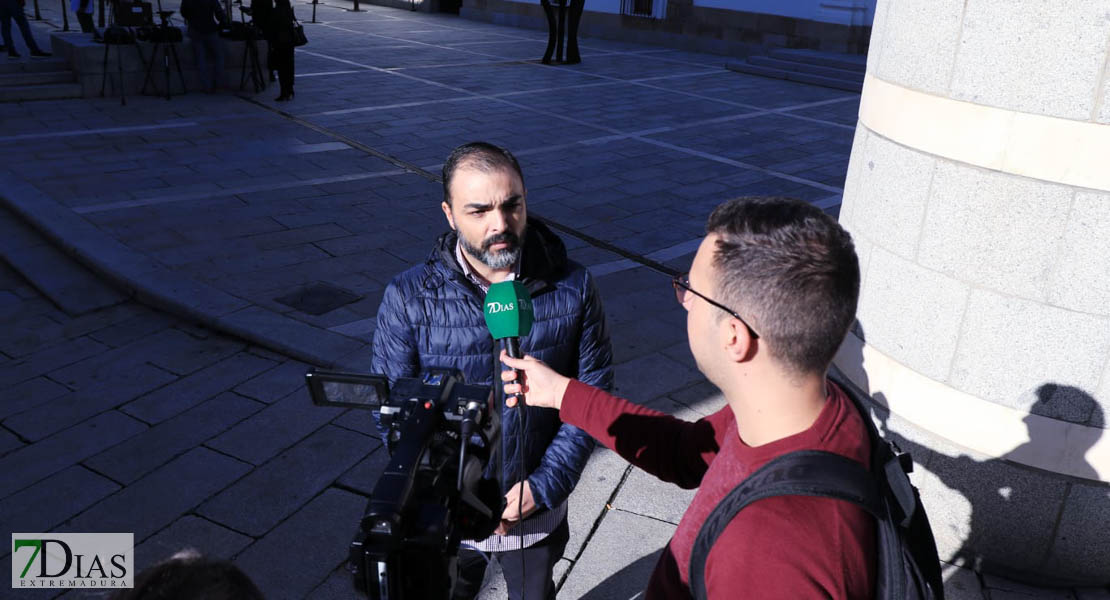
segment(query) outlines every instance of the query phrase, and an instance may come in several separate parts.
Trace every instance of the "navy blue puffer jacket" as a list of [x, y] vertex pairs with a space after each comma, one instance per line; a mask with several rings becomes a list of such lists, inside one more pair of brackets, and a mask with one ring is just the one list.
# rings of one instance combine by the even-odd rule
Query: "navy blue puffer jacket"
[[[442, 234], [428, 260], [397, 275], [387, 287], [378, 314], [373, 346], [372, 372], [386, 374], [392, 381], [402, 377], [415, 377], [426, 367], [459, 368], [468, 383], [492, 385], [500, 371], [499, 350], [485, 324], [482, 305], [485, 294], [465, 276], [455, 257], [456, 232]], [[567, 259], [564, 243], [542, 223], [530, 218], [525, 237], [519, 281], [529, 289], [533, 299], [535, 318], [531, 333], [521, 340], [521, 351], [540, 359], [562, 374], [604, 389], [612, 388], [611, 346], [600, 297], [590, 274], [584, 267]], [[566, 499], [576, 484], [595, 442], [584, 431], [560, 421], [558, 413], [552, 409], [527, 407], [523, 473], [527, 473], [534, 499], [540, 507], [555, 508]], [[501, 485], [503, 494], [522, 474], [518, 463], [519, 409], [507, 409], [502, 405]], [[502, 396], [499, 375], [496, 396]]]

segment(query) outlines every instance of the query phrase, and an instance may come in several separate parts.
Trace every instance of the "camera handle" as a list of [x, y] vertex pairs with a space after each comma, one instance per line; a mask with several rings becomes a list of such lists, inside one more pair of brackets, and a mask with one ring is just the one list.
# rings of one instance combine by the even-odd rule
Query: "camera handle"
[[457, 490], [463, 493], [463, 482], [464, 468], [466, 463], [467, 449], [470, 443], [470, 438], [477, 423], [476, 421], [479, 413], [480, 405], [477, 401], [472, 401], [467, 404], [465, 413], [460, 425], [460, 448], [457, 478]]

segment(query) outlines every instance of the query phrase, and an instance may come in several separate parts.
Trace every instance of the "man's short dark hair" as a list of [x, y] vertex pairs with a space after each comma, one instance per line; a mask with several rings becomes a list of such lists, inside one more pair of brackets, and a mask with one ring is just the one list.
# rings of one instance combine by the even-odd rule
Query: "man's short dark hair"
[[209, 559], [190, 549], [180, 552], [167, 560], [145, 569], [135, 576], [133, 588], [120, 590], [111, 596], [111, 600], [264, 600], [263, 594], [245, 573], [232, 563], [222, 559]]
[[484, 173], [491, 173], [500, 170], [510, 170], [518, 175], [523, 186], [524, 180], [522, 171], [516, 158], [507, 150], [490, 143], [478, 141], [461, 145], [454, 149], [446, 160], [442, 170], [442, 176], [444, 195], [444, 201], [451, 205], [450, 190], [450, 185], [458, 168], [463, 167], [476, 169]]
[[836, 221], [817, 208], [799, 200], [780, 197], [742, 197], [720, 204], [708, 218], [706, 233], [718, 235], [713, 263], [717, 278], [716, 292], [721, 302], [744, 316], [767, 343], [770, 354], [794, 374], [824, 373], [855, 318], [859, 291], [859, 265], [851, 237]]

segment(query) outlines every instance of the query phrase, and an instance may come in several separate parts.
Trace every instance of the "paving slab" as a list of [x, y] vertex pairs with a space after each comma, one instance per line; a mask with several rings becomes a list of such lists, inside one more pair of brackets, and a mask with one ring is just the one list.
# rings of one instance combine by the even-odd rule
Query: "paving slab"
[[230, 560], [253, 542], [252, 538], [218, 525], [203, 518], [192, 515], [185, 515], [135, 547], [136, 569], [139, 571], [163, 561], [184, 550], [191, 549], [199, 552], [206, 557]]
[[[334, 482], [343, 473], [375, 448], [376, 442], [370, 438], [338, 427], [330, 426], [322, 428], [295, 446], [277, 456], [207, 502], [198, 509], [198, 514], [232, 529], [256, 537], [260, 537]], [[298, 482], [294, 487], [289, 482]]]
[[304, 598], [346, 560], [347, 548], [355, 533], [365, 505], [365, 498], [342, 490], [328, 489], [314, 499], [298, 512], [246, 549], [235, 561], [259, 586], [266, 597], [275, 600]]

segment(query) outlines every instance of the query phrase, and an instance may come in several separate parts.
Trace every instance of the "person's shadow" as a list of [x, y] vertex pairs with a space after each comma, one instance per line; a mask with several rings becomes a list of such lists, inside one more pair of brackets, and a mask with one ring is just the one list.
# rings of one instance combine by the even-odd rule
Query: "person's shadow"
[[[933, 438], [923, 445], [926, 433], [888, 411], [889, 404], [881, 392], [874, 394], [871, 412], [883, 437], [910, 453], [916, 465], [928, 472], [912, 475], [922, 494], [943, 562], [1037, 584], [1107, 584], [1093, 579], [1095, 573], [1107, 574], [1104, 579], [1110, 580], [1110, 542], [1106, 533], [1110, 528], [1110, 493], [1083, 455], [1100, 439], [1105, 423], [1104, 413], [1093, 397], [1077, 387], [1045, 382], [1036, 389], [1036, 400], [1025, 420], [1029, 439], [998, 458], [975, 458], [962, 448]], [[1057, 470], [1068, 475], [1049, 472], [1025, 465], [1033, 457], [1056, 456]], [[857, 383], [866, 388], [861, 355], [857, 364], [840, 364], [855, 372]], [[854, 333], [864, 341], [862, 327], [857, 324]], [[1069, 421], [1084, 427], [1066, 427]]]

